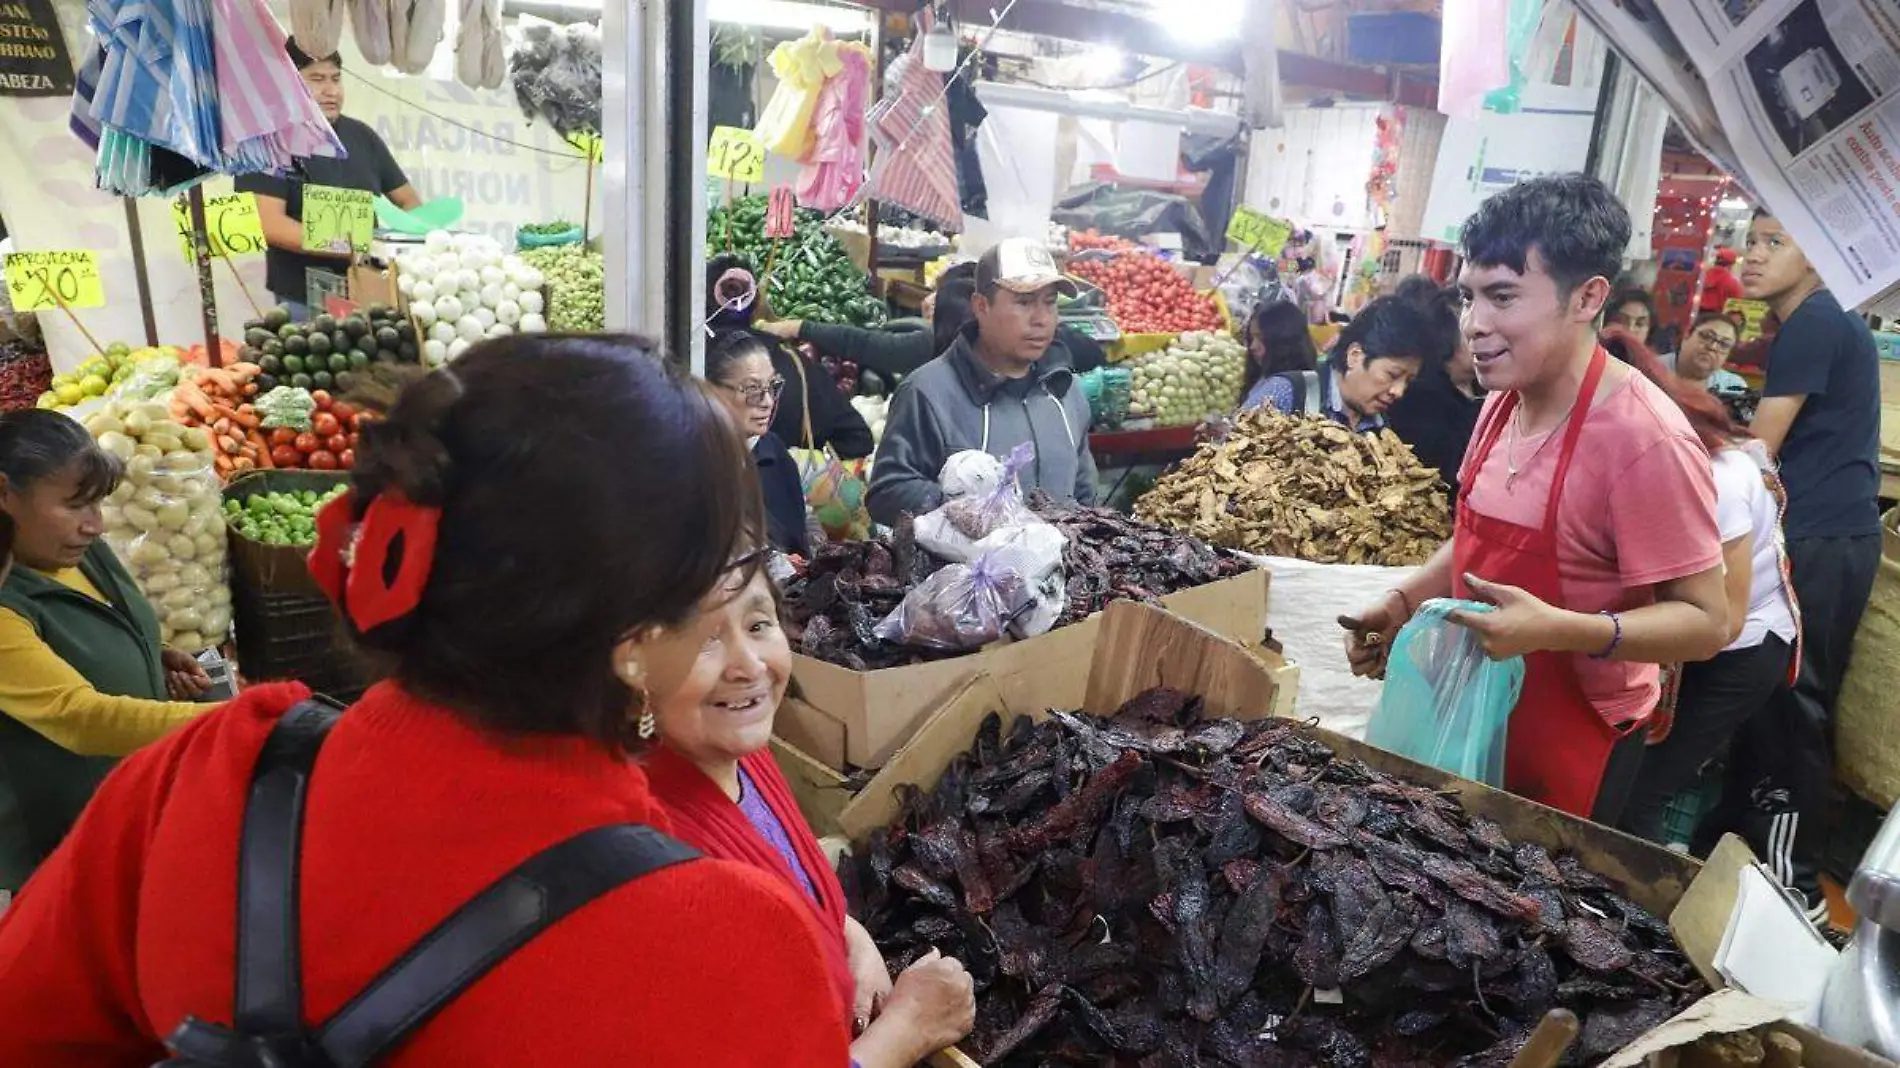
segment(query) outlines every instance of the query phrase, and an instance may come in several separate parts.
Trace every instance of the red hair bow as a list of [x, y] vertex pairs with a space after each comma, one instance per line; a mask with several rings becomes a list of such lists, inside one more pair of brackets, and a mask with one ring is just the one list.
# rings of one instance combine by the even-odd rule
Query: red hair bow
[[333, 500], [317, 514], [317, 541], [307, 563], [318, 586], [362, 634], [408, 615], [418, 607], [432, 567], [441, 515], [440, 509], [415, 505], [393, 490], [378, 495], [354, 524], [355, 496], [353, 490]]

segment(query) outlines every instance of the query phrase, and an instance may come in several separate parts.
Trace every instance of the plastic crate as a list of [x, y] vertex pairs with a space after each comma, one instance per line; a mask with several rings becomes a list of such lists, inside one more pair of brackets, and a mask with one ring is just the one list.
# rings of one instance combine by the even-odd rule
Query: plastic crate
[[[306, 561], [308, 549], [268, 545], [242, 537], [226, 520], [235, 594], [237, 578], [242, 578], [248, 588], [261, 592], [298, 595], [321, 600], [320, 592], [309, 575]], [[262, 493], [311, 491], [321, 494], [347, 482], [348, 472], [323, 472], [299, 470], [266, 470], [245, 475], [228, 484], [223, 491], [223, 499], [245, 502], [251, 497]]]
[[332, 605], [321, 596], [260, 590], [248, 585], [241, 574], [233, 573], [233, 609], [239, 669], [249, 683], [288, 680], [302, 682], [315, 691], [343, 701], [354, 701], [373, 680], [372, 673], [353, 647]]

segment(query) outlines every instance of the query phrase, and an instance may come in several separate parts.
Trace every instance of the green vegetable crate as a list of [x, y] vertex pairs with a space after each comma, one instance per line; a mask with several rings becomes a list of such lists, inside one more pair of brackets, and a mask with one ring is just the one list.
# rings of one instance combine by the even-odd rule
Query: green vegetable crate
[[[372, 677], [352, 647], [337, 614], [307, 572], [308, 547], [270, 544], [244, 537], [235, 523], [228, 518], [234, 619], [240, 672], [251, 682], [290, 679], [303, 682], [316, 691], [343, 701], [359, 696]], [[225, 487], [224, 500], [247, 506], [252, 497], [277, 493], [314, 493], [320, 497], [348, 481], [346, 473], [275, 470], [248, 474]]]

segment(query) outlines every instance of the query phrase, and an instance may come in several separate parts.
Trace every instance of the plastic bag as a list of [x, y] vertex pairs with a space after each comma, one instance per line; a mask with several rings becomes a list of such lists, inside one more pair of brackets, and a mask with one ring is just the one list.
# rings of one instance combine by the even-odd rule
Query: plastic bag
[[999, 529], [975, 544], [977, 558], [1003, 558], [1028, 581], [1035, 604], [1029, 611], [1018, 616], [1008, 630], [1016, 638], [1030, 638], [1046, 633], [1054, 627], [1068, 606], [1067, 576], [1062, 566], [1067, 539], [1061, 530], [1046, 521], [1038, 520], [1031, 523], [1016, 524]]
[[508, 62], [517, 104], [530, 121], [543, 118], [562, 136], [598, 133], [602, 128], [602, 50], [599, 32], [592, 23], [579, 23], [561, 26], [527, 14], [517, 18], [514, 43]]
[[992, 486], [987, 469], [973, 461], [959, 464], [957, 455], [948, 460], [940, 480], [953, 480], [961, 492], [915, 522], [917, 544], [943, 559], [965, 563], [978, 556], [977, 544], [996, 531], [1010, 526], [1043, 522], [1026, 505], [1018, 481], [1018, 473], [1035, 461], [1034, 445], [1026, 441], [1013, 449], [1002, 465], [1000, 475]]
[[959, 498], [974, 494], [986, 496], [994, 492], [1004, 479], [1004, 466], [1001, 460], [981, 450], [966, 450], [954, 454], [946, 461], [939, 475], [939, 485], [947, 500]]
[[821, 91], [827, 79], [840, 71], [836, 43], [821, 39], [815, 31], [804, 38], [779, 44], [770, 54], [769, 62], [779, 84], [759, 119], [755, 132], [766, 151], [802, 162], [814, 146], [813, 118]]
[[1369, 743], [1462, 777], [1497, 787], [1503, 787], [1508, 720], [1521, 692], [1525, 668], [1522, 657], [1496, 662], [1487, 657], [1475, 633], [1448, 620], [1451, 612], [1486, 613], [1495, 607], [1472, 601], [1436, 599], [1426, 601], [1394, 640], [1385, 684], [1367, 733]]
[[844, 541], [866, 540], [871, 536], [873, 525], [865, 503], [868, 493], [866, 460], [843, 461], [828, 445], [824, 450], [795, 448], [789, 450], [799, 468], [801, 483], [808, 506], [827, 538]]
[[1002, 638], [1018, 618], [1035, 610], [1038, 602], [1030, 582], [1022, 575], [1014, 552], [1003, 550], [985, 555], [968, 564], [954, 563], [938, 570], [914, 589], [874, 630], [880, 639], [902, 645], [947, 652], [973, 651]]

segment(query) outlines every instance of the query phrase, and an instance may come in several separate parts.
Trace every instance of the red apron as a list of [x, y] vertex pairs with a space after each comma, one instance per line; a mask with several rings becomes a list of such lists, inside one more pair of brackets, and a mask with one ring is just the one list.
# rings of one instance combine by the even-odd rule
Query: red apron
[[[1569, 655], [1544, 652], [1527, 655], [1522, 695], [1508, 723], [1505, 786], [1510, 792], [1587, 819], [1591, 814], [1611, 752], [1621, 735], [1602, 716], [1583, 693]], [[1563, 437], [1541, 529], [1521, 526], [1478, 514], [1469, 504], [1470, 491], [1492, 449], [1515, 412], [1520, 397], [1508, 394], [1478, 431], [1478, 443], [1462, 481], [1454, 544], [1454, 595], [1462, 599], [1472, 597], [1464, 577], [1469, 574], [1491, 582], [1519, 587], [1549, 604], [1562, 605], [1556, 529], [1562, 493], [1580, 435], [1607, 363], [1607, 351], [1597, 348]]]

